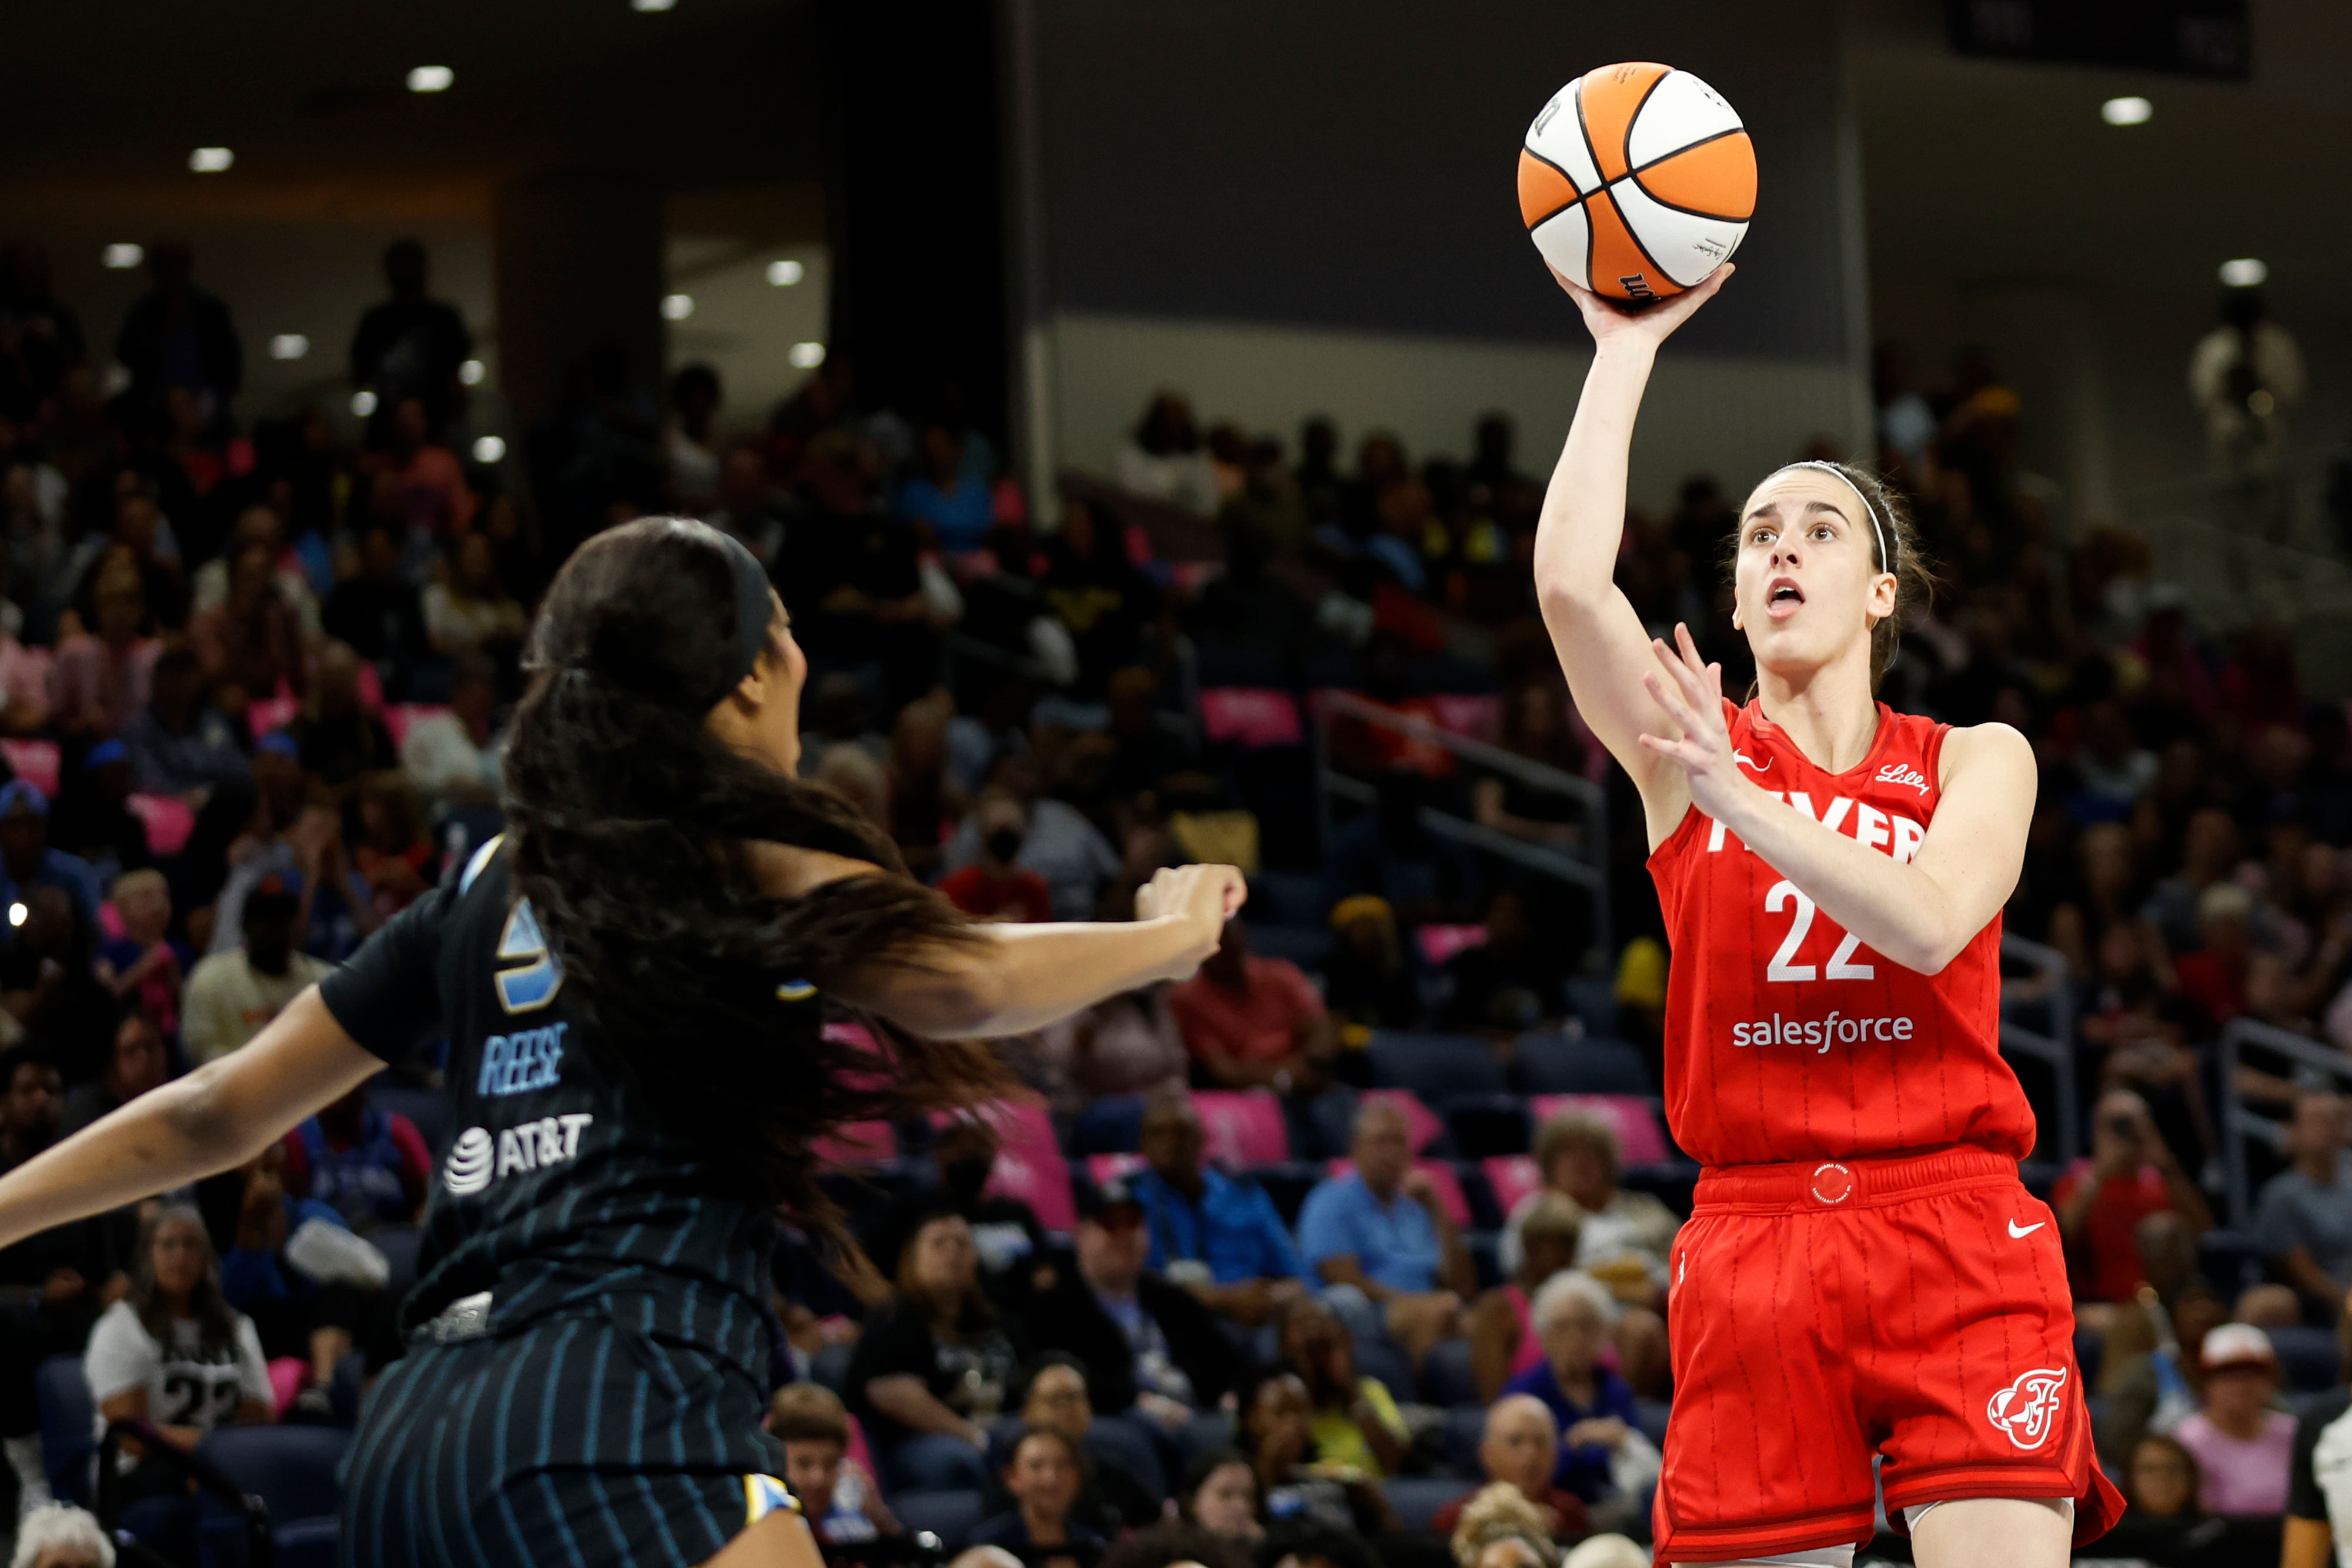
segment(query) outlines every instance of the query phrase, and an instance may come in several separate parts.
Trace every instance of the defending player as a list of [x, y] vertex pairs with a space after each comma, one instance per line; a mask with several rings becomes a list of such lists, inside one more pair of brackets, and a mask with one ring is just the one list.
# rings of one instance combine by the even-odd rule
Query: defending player
[[1909, 522], [1872, 476], [1835, 464], [1794, 464], [1766, 476], [1742, 508], [1733, 563], [1735, 619], [1756, 655], [1758, 695], [1737, 706], [1679, 626], [1676, 649], [1650, 639], [1614, 582], [1633, 423], [1658, 345], [1722, 287], [1728, 266], [1691, 292], [1630, 314], [1565, 281], [1596, 341], [1596, 356], [1541, 515], [1534, 570], [1544, 613], [1580, 713], [1639, 787], [1671, 948], [1664, 1091], [1672, 1132], [1706, 1169], [1671, 1260], [1670, 1322], [1676, 1395], [1654, 1515], [1661, 1563], [1758, 1560], [1844, 1568], [1874, 1531], [1873, 1455], [1882, 1456], [1885, 1506], [1927, 1567], [2053, 1568], [2115, 1521], [2123, 1501], [2098, 1470], [2072, 1340], [2074, 1326], [2057, 1226], [2016, 1176], [2035, 1138], [2032, 1113], [1998, 1049], [2000, 912], [2018, 879], [2037, 780], [2029, 744], [2005, 725], [1957, 729], [1878, 705], [1874, 687], [1895, 653], [1903, 613], [1928, 587]]
[[[1004, 1081], [984, 1051], [934, 1040], [1018, 1033], [1150, 980], [1191, 974], [1244, 892], [1229, 866], [1164, 871], [1141, 894], [1134, 925], [973, 925], [902, 873], [891, 842], [830, 792], [799, 783], [797, 715], [806, 666], [761, 567], [738, 542], [699, 522], [655, 517], [605, 532], [573, 555], [548, 593], [507, 763], [510, 835], [385, 925], [344, 969], [298, 998], [246, 1049], [152, 1092], [0, 1180], [0, 1244], [237, 1165], [431, 1032], [446, 1031], [457, 1135], [436, 1175], [417, 1286], [404, 1311], [412, 1349], [373, 1389], [345, 1475], [341, 1560], [360, 1566], [541, 1564], [818, 1568], [818, 1552], [784, 1490], [782, 1447], [762, 1433], [772, 1322], [766, 1305], [778, 1206], [819, 1228], [833, 1213], [816, 1187], [815, 1137], [849, 1119], [988, 1098]], [[876, 1083], [872, 1059], [822, 1034], [827, 997], [878, 1019], [894, 1037], [896, 1082]]]

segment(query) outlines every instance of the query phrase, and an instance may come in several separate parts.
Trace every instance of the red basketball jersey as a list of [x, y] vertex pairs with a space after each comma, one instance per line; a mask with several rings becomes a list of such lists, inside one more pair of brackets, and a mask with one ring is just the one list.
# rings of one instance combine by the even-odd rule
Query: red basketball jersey
[[[1970, 1146], [2021, 1159], [2034, 1144], [2035, 1122], [2015, 1075], [1999, 1055], [1999, 915], [1937, 975], [1929, 977], [1894, 963], [1843, 930], [1769, 863], [1696, 807], [1650, 857], [1673, 952], [1664, 1028], [1666, 1116], [1678, 1144], [1709, 1167]], [[1905, 862], [1916, 853], [1937, 806], [1939, 749], [1948, 727], [1879, 706], [1877, 736], [1861, 765], [1835, 775], [1813, 765], [1753, 701], [1744, 709], [1725, 702], [1731, 743], [1748, 777], [1826, 827]]]

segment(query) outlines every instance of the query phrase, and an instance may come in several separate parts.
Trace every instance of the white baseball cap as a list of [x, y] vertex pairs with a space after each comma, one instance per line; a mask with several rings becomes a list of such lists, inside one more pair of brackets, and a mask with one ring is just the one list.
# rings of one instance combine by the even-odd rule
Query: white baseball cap
[[2210, 1371], [2235, 1365], [2275, 1365], [2276, 1356], [2271, 1341], [2265, 1331], [2250, 1324], [2229, 1322], [2209, 1331], [2202, 1343], [2200, 1358], [2204, 1368]]

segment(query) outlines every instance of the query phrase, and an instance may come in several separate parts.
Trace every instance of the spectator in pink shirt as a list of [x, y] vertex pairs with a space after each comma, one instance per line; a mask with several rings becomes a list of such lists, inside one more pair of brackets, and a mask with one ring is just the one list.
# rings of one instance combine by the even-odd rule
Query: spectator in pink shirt
[[448, 449], [430, 442], [430, 422], [423, 400], [404, 396], [394, 405], [391, 423], [392, 446], [382, 455], [372, 490], [371, 504], [377, 517], [438, 538], [462, 534], [469, 528], [477, 503], [457, 460]]
[[2278, 1515], [2284, 1511], [2296, 1423], [2294, 1416], [2271, 1406], [2280, 1388], [2276, 1357], [2267, 1333], [2250, 1324], [2232, 1322], [2218, 1326], [2205, 1336], [2200, 1357], [2204, 1373], [2201, 1407], [2183, 1421], [2173, 1436], [2196, 1459], [2202, 1477], [2200, 1502], [2206, 1512], [2225, 1515]]
[[91, 597], [94, 630], [68, 636], [59, 648], [53, 672], [50, 706], [58, 726], [68, 734], [91, 737], [119, 734], [125, 723], [149, 702], [151, 672], [162, 650], [160, 641], [148, 634], [149, 607], [144, 580], [134, 559], [123, 551], [110, 551], [97, 569]]

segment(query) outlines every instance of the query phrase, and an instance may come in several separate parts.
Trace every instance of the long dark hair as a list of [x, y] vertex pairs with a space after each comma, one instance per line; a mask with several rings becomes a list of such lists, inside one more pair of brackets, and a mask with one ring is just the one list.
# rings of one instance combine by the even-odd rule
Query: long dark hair
[[[653, 517], [592, 538], [559, 571], [540, 614], [506, 762], [507, 806], [518, 888], [533, 904], [588, 1022], [587, 1042], [680, 1134], [708, 1151], [729, 1187], [776, 1206], [829, 1245], [845, 1242], [838, 1211], [820, 1189], [814, 1141], [835, 1125], [990, 1098], [1009, 1082], [991, 1054], [972, 1043], [924, 1041], [867, 1019], [883, 1054], [820, 1030], [824, 1008], [793, 1000], [881, 959], [920, 965], [919, 950], [976, 940], [973, 927], [938, 894], [908, 878], [894, 843], [840, 797], [731, 748], [705, 727], [709, 695], [738, 665], [736, 571], [725, 537], [697, 520]], [[796, 899], [775, 899], [760, 890], [745, 845], [761, 840], [846, 856], [882, 867], [882, 874], [845, 877]], [[782, 631], [770, 627], [765, 659], [782, 660]]]
[[238, 1316], [225, 1298], [221, 1284], [219, 1260], [200, 1212], [194, 1206], [182, 1203], [162, 1205], [141, 1228], [134, 1270], [126, 1298], [148, 1335], [168, 1351], [173, 1343], [173, 1316], [159, 1285], [153, 1262], [154, 1246], [163, 1228], [174, 1222], [188, 1224], [203, 1240], [205, 1268], [188, 1296], [188, 1312], [197, 1324], [200, 1354], [212, 1358], [236, 1354]]

